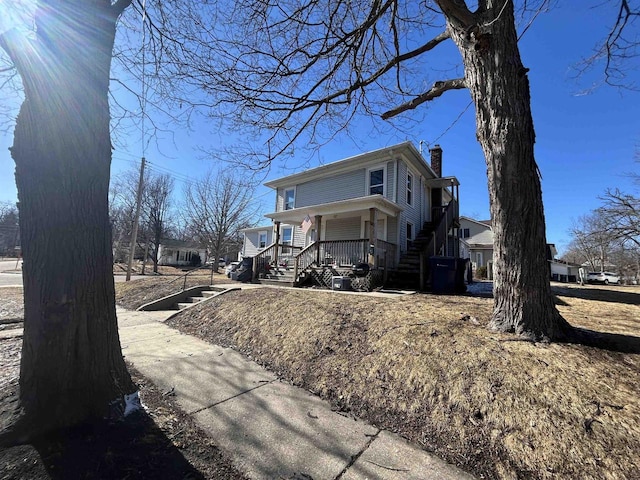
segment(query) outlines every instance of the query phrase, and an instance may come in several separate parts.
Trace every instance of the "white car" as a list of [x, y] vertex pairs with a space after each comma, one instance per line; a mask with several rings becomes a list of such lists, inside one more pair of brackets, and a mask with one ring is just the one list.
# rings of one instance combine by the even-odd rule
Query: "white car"
[[612, 284], [619, 284], [620, 277], [614, 273], [610, 272], [588, 272], [587, 279], [588, 283], [599, 283], [607, 285], [611, 283]]
[[225, 268], [225, 274], [229, 279], [230, 277], [232, 272], [236, 271], [239, 266], [242, 263], [237, 261], [236, 262], [232, 262], [228, 264]]

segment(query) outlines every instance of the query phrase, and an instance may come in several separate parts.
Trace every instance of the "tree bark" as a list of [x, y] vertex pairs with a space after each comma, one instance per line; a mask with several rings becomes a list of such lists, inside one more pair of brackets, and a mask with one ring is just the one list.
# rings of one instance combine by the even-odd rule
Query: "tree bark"
[[21, 75], [25, 91], [25, 99], [17, 119], [11, 154], [15, 162], [22, 238], [25, 313], [24, 332], [20, 377], [20, 397], [27, 429], [33, 434], [74, 424], [92, 417], [103, 417], [120, 404], [123, 396], [136, 390], [124, 363], [117, 329], [108, 202], [111, 155], [108, 96], [110, 65], [117, 17], [108, 0], [86, 2], [58, 0], [39, 5], [36, 15], [37, 38], [32, 42], [9, 43], [4, 45]]
[[515, 27], [513, 3], [505, 0], [487, 0], [485, 10], [474, 13], [471, 25], [468, 17], [459, 15], [448, 8], [457, 1], [439, 1], [446, 16], [451, 36], [461, 52], [465, 69], [465, 79], [476, 109], [477, 136], [486, 158], [491, 213], [494, 237], [494, 310], [490, 326], [497, 331], [511, 332], [536, 339], [563, 340], [572, 329], [556, 309], [550, 287], [549, 270], [546, 254], [546, 239], [543, 206], [539, 172], [534, 156], [535, 135], [530, 104], [530, 93], [527, 71], [521, 61]]

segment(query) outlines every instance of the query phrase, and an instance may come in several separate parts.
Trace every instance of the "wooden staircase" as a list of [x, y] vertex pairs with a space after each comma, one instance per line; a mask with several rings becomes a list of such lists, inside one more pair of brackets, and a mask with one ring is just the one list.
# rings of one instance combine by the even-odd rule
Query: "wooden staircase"
[[446, 242], [448, 241], [448, 234], [451, 228], [457, 225], [458, 220], [456, 202], [451, 202], [445, 209], [439, 219], [435, 222], [425, 222], [408, 249], [400, 257], [397, 268], [391, 271], [386, 286], [391, 288], [420, 289], [420, 264], [422, 256], [424, 263], [424, 272], [425, 289], [430, 286], [430, 266], [429, 258], [435, 255], [440, 255], [444, 254]]
[[296, 284], [296, 280], [293, 269], [288, 267], [280, 266], [277, 268], [272, 268], [268, 273], [264, 274], [264, 278], [259, 278], [258, 280], [260, 284], [292, 287]]

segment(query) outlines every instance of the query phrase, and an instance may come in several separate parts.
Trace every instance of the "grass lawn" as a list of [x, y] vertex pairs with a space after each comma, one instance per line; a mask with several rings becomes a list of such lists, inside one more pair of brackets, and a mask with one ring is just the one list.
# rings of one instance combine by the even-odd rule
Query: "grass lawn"
[[514, 336], [491, 332], [486, 328], [492, 309], [492, 298], [419, 294], [396, 298], [350, 295], [314, 290], [264, 288], [229, 293], [174, 317], [170, 325], [211, 342], [235, 347], [291, 382], [328, 399], [336, 408], [399, 433], [414, 442], [477, 475], [492, 478], [638, 478], [640, 462], [640, 288], [554, 285], [559, 310], [571, 324], [604, 333], [607, 349], [574, 344], [545, 344], [520, 341]]

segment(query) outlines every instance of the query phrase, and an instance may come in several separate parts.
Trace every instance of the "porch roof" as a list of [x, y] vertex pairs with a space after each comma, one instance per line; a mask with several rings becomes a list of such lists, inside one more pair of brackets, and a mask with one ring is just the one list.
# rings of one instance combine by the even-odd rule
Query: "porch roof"
[[338, 215], [350, 213], [358, 215], [368, 212], [370, 208], [375, 208], [380, 212], [389, 216], [394, 217], [402, 210], [400, 206], [380, 195], [370, 195], [367, 196], [327, 203], [319, 204], [266, 214], [265, 217], [287, 224], [294, 224], [301, 223], [308, 214], [311, 218], [317, 215], [325, 216], [332, 215]]
[[453, 186], [460, 186], [458, 179], [454, 176], [450, 176], [448, 177], [444, 177], [428, 179], [425, 180], [425, 184], [430, 187], [435, 188], [445, 188]]

